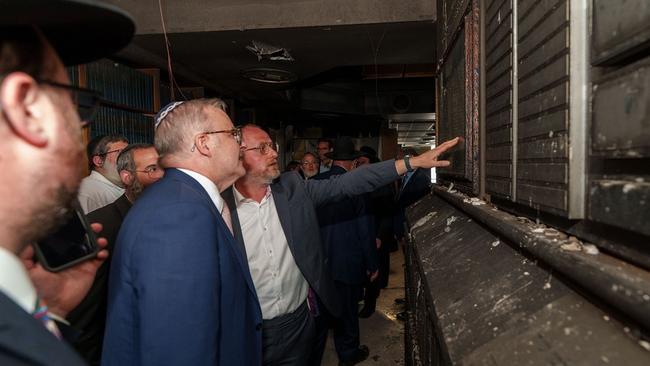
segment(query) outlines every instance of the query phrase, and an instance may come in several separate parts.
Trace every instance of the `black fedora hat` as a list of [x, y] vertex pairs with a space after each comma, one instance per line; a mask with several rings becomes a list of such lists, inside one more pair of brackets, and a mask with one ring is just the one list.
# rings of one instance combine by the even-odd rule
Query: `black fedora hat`
[[333, 151], [325, 154], [326, 157], [333, 160], [353, 160], [363, 155], [360, 152], [355, 150], [355, 145], [351, 138], [347, 136], [338, 137], [333, 146]]
[[35, 26], [39, 28], [47, 39], [52, 45], [65, 65], [72, 65], [90, 62], [110, 55], [118, 51], [128, 44], [132, 38], [135, 31], [135, 24], [129, 14], [114, 6], [103, 2], [92, 0], [0, 0], [0, 32], [11, 31], [11, 28], [23, 26]]

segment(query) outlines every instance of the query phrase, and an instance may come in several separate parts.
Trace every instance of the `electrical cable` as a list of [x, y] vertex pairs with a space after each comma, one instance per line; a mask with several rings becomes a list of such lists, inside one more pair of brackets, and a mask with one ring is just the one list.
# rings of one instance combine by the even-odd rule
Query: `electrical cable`
[[172, 100], [175, 100], [174, 85], [175, 85], [184, 100], [188, 100], [188, 98], [184, 95], [175, 78], [173, 73], [171, 53], [171, 46], [168, 37], [166, 29], [164, 17], [162, 9], [162, 0], [158, 0], [160, 14], [161, 24], [165, 41], [166, 50], [167, 56], [167, 64], [170, 82], [170, 96]]

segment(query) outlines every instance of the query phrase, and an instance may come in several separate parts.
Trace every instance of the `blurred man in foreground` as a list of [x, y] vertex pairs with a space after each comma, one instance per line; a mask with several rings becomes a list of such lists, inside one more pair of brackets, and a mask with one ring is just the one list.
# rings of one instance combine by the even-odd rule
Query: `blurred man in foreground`
[[[0, 131], [0, 172], [0, 270], [0, 330], [2, 337], [0, 365], [82, 365], [83, 361], [60, 338], [60, 330], [51, 319], [65, 317], [85, 296], [92, 283], [95, 272], [108, 253], [102, 251], [96, 260], [87, 261], [56, 274], [44, 271], [40, 264], [32, 262], [33, 251], [29, 245], [56, 229], [72, 212], [72, 202], [76, 198], [85, 158], [81, 135], [81, 121], [73, 103], [93, 94], [86, 90], [71, 88], [64, 66], [87, 62], [109, 55], [128, 44], [134, 32], [134, 24], [130, 17], [112, 6], [92, 1], [3, 1], [0, 5]], [[82, 111], [89, 113], [96, 105], [79, 105]], [[25, 260], [23, 264], [17, 256], [21, 253]], [[107, 244], [104, 238], [99, 245]]]

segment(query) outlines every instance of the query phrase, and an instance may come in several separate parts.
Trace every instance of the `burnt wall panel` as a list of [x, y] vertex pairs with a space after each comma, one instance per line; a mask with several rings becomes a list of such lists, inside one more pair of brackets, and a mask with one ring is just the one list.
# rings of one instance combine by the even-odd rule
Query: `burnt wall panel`
[[568, 175], [569, 167], [569, 136], [570, 77], [569, 2], [565, 0], [517, 0], [517, 56], [518, 60], [517, 99], [517, 172], [516, 177], [517, 203], [564, 216], [568, 213], [569, 207]]
[[[439, 121], [439, 141], [445, 141], [456, 136], [466, 136], [467, 132], [466, 127], [465, 84], [465, 59], [464, 44], [465, 42], [464, 33], [461, 32], [455, 42], [447, 60], [442, 67], [441, 80], [441, 89], [442, 93], [441, 102], [441, 113]], [[445, 173], [463, 177], [465, 176], [465, 158], [463, 149], [456, 149], [450, 154], [450, 158], [453, 164]]]
[[616, 179], [597, 179], [590, 182], [589, 199], [590, 199], [589, 212], [589, 219], [638, 232], [650, 236], [650, 225], [647, 220], [650, 216], [650, 183], [644, 181], [640, 179], [633, 179], [623, 177]]
[[595, 83], [593, 95], [593, 108], [591, 146], [592, 155], [606, 157], [646, 158], [650, 157], [650, 58], [627, 67], [601, 81]]
[[512, 186], [513, 132], [512, 115], [513, 103], [513, 0], [488, 0], [486, 6], [486, 44], [485, 48], [486, 56], [486, 155], [486, 192], [492, 195], [508, 198], [513, 198]]
[[650, 2], [646, 0], [628, 0], [624, 2], [608, 0], [593, 0], [593, 19], [592, 38], [593, 50], [592, 54], [594, 65], [605, 65], [614, 64], [631, 55], [646, 52], [650, 46]]

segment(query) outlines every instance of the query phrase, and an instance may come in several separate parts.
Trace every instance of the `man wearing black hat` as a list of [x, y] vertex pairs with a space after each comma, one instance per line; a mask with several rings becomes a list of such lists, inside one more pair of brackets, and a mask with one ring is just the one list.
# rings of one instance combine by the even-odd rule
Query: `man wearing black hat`
[[[370, 353], [368, 347], [360, 344], [359, 328], [357, 304], [362, 295], [362, 287], [365, 282], [375, 280], [378, 273], [375, 239], [374, 221], [368, 209], [366, 195], [359, 195], [342, 201], [330, 203], [317, 208], [318, 218], [322, 240], [326, 250], [337, 293], [342, 306], [341, 316], [333, 321], [335, 347], [341, 365], [353, 365], [366, 359]], [[316, 181], [344, 175], [353, 169], [355, 160], [363, 155], [355, 150], [354, 143], [351, 138], [344, 136], [336, 140], [333, 151], [325, 155], [333, 161], [330, 170], [313, 177]], [[327, 333], [327, 328], [319, 329], [319, 336], [321, 340], [321, 348]]]
[[[74, 101], [88, 100], [88, 91], [70, 87], [64, 66], [87, 62], [109, 55], [128, 44], [134, 32], [134, 23], [128, 15], [111, 6], [91, 1], [24, 0], [20, 1], [0, 1], [0, 136], [0, 172], [0, 253], [0, 365], [82, 365], [81, 359], [58, 338], [62, 334], [52, 320], [56, 315], [63, 317], [80, 302], [92, 283], [95, 272], [107, 254], [104, 250], [97, 258], [56, 274], [45, 272], [40, 265], [30, 261], [33, 251], [29, 245], [56, 229], [70, 212], [82, 175], [84, 153], [81, 136], [81, 121], [87, 119], [75, 111]], [[80, 112], [91, 112], [96, 105], [79, 105]], [[18, 256], [21, 252], [25, 260], [21, 263]], [[99, 245], [106, 245], [106, 239], [101, 239]]]

